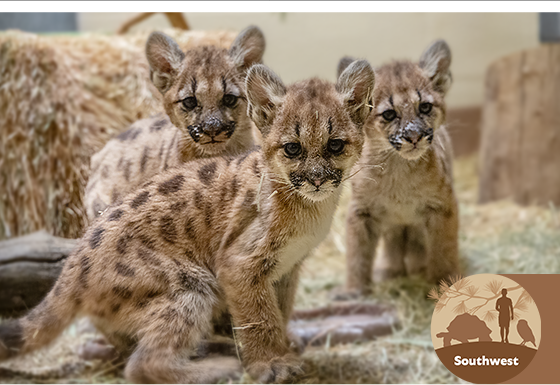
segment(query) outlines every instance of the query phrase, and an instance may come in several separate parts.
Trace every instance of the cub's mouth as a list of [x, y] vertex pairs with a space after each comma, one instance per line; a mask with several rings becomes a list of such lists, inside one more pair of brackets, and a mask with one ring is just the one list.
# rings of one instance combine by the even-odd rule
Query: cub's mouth
[[414, 160], [422, 157], [427, 150], [430, 145], [426, 142], [422, 142], [414, 145], [408, 143], [401, 146], [400, 150], [396, 151], [400, 154], [399, 155], [408, 160]]
[[232, 121], [228, 122], [229, 123], [216, 122], [216, 120], [212, 120], [209, 122], [205, 122], [201, 124], [193, 125], [189, 125], [187, 128], [189, 134], [195, 143], [202, 145], [210, 145], [210, 147], [221, 144], [229, 140], [235, 131], [236, 126], [236, 122]]
[[199, 141], [200, 146], [201, 145], [214, 145], [224, 143], [228, 140], [227, 139], [223, 140], [217, 140], [214, 138], [204, 138]]
[[342, 170], [323, 170], [321, 174], [317, 175], [309, 175], [305, 176], [301, 174], [292, 173], [289, 178], [293, 187], [299, 194], [312, 201], [318, 202], [325, 199], [330, 196], [335, 192], [342, 182], [343, 173]]
[[331, 183], [329, 183], [320, 187], [309, 186], [309, 187], [306, 186], [302, 188], [297, 189], [298, 193], [311, 201], [318, 202], [328, 198], [337, 190], [335, 186]]
[[423, 129], [407, 130], [403, 132], [400, 132], [396, 135], [390, 136], [387, 138], [392, 147], [398, 152], [400, 156], [408, 160], [414, 160], [420, 158], [428, 149], [432, 143], [433, 139], [433, 128]]

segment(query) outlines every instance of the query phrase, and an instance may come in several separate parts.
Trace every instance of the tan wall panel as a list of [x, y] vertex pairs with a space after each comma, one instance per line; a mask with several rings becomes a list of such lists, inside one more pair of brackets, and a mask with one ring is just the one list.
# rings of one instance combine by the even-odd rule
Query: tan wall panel
[[[538, 45], [538, 15], [534, 13], [184, 13], [193, 29], [228, 29], [239, 30], [254, 23], [264, 30], [268, 45], [265, 60], [287, 83], [312, 76], [334, 80], [337, 62], [342, 55], [351, 55], [365, 58], [375, 65], [397, 58], [418, 58], [425, 47], [435, 39], [444, 38], [450, 44], [453, 54], [452, 68], [455, 82], [448, 96], [448, 102], [451, 107], [478, 105], [482, 103], [484, 76], [487, 65], [503, 55]], [[81, 31], [116, 31], [122, 22], [135, 15], [134, 13], [83, 13], [78, 17]], [[157, 14], [132, 29], [164, 28], [170, 25], [163, 15]]]

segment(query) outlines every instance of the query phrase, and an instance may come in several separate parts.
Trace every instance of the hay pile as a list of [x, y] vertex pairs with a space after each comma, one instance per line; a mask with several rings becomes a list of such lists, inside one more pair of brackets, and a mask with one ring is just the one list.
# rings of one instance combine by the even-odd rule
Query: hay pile
[[[111, 137], [125, 129], [135, 120], [146, 117], [160, 110], [156, 92], [148, 78], [148, 66], [144, 54], [144, 44], [150, 31], [124, 36], [113, 36], [94, 34], [75, 36], [42, 36], [16, 31], [9, 31], [0, 34], [0, 187], [0, 239], [23, 235], [43, 228], [55, 236], [74, 238], [81, 236], [86, 216], [82, 201], [88, 174], [90, 156], [101, 148]], [[166, 30], [168, 34], [175, 38], [183, 49], [205, 44], [229, 47], [236, 34], [232, 32], [213, 32]]]

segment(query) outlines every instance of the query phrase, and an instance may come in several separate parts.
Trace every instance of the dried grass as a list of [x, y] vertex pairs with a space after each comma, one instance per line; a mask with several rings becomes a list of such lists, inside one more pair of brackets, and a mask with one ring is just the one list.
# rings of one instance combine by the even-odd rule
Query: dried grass
[[[76, 238], [81, 235], [84, 224], [83, 192], [88, 176], [90, 156], [101, 148], [113, 136], [123, 130], [134, 121], [148, 116], [160, 110], [156, 92], [148, 79], [148, 66], [144, 54], [144, 44], [150, 31], [124, 36], [112, 36], [97, 34], [70, 36], [42, 36], [16, 31], [0, 32], [0, 149], [0, 239], [22, 235], [42, 229], [61, 237]], [[185, 49], [204, 44], [213, 44], [228, 48], [236, 33], [223, 31], [215, 32], [165, 30]]]

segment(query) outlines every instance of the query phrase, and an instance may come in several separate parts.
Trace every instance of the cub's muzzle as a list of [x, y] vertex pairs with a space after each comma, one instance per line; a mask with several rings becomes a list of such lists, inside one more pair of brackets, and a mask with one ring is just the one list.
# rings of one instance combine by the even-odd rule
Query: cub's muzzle
[[191, 125], [187, 127], [190, 135], [195, 142], [203, 144], [222, 142], [230, 138], [234, 133], [236, 125], [236, 121], [225, 122], [222, 120], [214, 117], [210, 117], [198, 125]]

